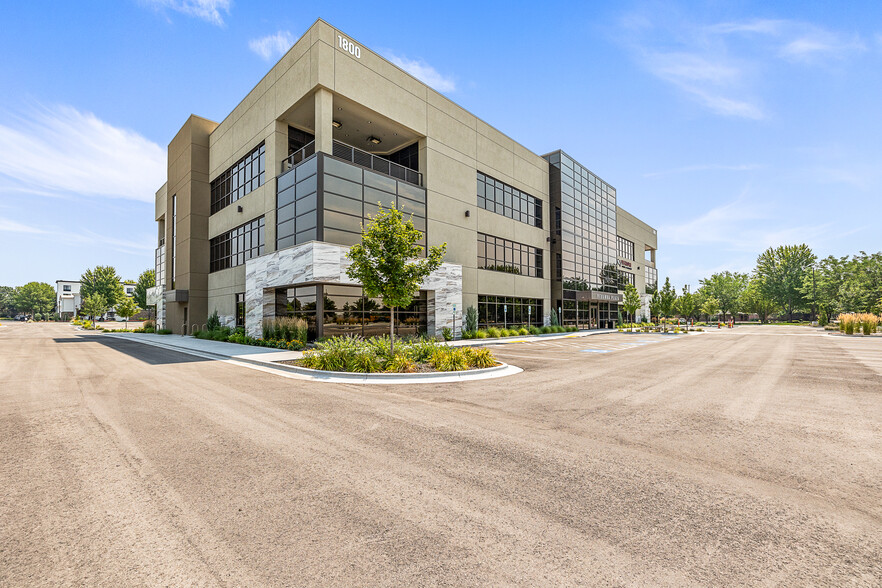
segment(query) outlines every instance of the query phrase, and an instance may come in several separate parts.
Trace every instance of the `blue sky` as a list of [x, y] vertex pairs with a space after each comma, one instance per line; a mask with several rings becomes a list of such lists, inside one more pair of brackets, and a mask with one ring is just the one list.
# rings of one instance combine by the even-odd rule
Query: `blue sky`
[[164, 180], [166, 146], [190, 113], [221, 121], [291, 44], [320, 16], [429, 83], [459, 104], [539, 154], [561, 148], [617, 188], [620, 205], [659, 229], [659, 273], [681, 286], [723, 269], [750, 271], [758, 254], [769, 245], [806, 242], [821, 256], [882, 250], [882, 5], [878, 2], [589, 2], [569, 6], [528, 2], [434, 3], [426, 8], [360, 3], [249, 2], [232, 0], [110, 0], [84, 3], [22, 2], [5, 6], [0, 19], [0, 229], [0, 286], [75, 278], [94, 265], [114, 265], [126, 279], [152, 266], [156, 237], [152, 196]]

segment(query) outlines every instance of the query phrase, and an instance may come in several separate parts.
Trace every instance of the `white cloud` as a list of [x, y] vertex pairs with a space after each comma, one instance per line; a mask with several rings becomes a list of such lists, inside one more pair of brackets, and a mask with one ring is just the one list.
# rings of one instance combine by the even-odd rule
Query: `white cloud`
[[275, 34], [256, 39], [249, 41], [249, 48], [263, 59], [269, 61], [279, 58], [286, 53], [294, 43], [294, 36], [288, 31], [280, 31]]
[[842, 60], [867, 49], [862, 39], [799, 21], [759, 19], [704, 25], [686, 21], [670, 21], [677, 17], [667, 14], [629, 14], [622, 19], [622, 39], [645, 69], [655, 76], [676, 87], [693, 100], [718, 115], [751, 119], [766, 118], [757, 91], [759, 77], [777, 61], [814, 65], [823, 64], [833, 59]]
[[389, 53], [388, 57], [390, 61], [396, 65], [439, 92], [445, 93], [454, 92], [456, 88], [455, 80], [451, 77], [445, 76], [440, 73], [432, 66], [422, 60], [415, 60], [397, 56]]
[[219, 26], [223, 26], [224, 22], [221, 12], [228, 14], [232, 0], [142, 0], [147, 4], [157, 9], [170, 9], [189, 16], [193, 16], [215, 25]]
[[9, 232], [20, 233], [39, 234], [46, 233], [46, 231], [19, 223], [6, 219], [0, 218], [0, 232]]
[[134, 241], [126, 239], [120, 239], [86, 229], [79, 232], [72, 232], [54, 227], [39, 227], [26, 225], [15, 221], [0, 218], [0, 233], [21, 233], [33, 235], [47, 239], [54, 243], [69, 245], [77, 244], [82, 245], [96, 245], [127, 253], [140, 253], [153, 250], [155, 246], [151, 241], [150, 237], [145, 237], [144, 241]]
[[0, 124], [0, 190], [26, 192], [65, 197], [78, 196], [96, 196], [153, 202], [155, 192], [165, 181], [167, 170], [165, 149], [133, 131], [113, 126], [97, 118], [94, 114], [80, 111], [70, 106], [62, 105], [50, 107], [38, 106], [18, 114], [6, 114], [7, 121]]
[[668, 243], [692, 247], [714, 245], [730, 251], [753, 252], [757, 254], [770, 246], [791, 242], [806, 242], [826, 236], [834, 229], [833, 223], [797, 226], [781, 226], [767, 205], [749, 201], [743, 195], [734, 201], [720, 205], [690, 220], [660, 227], [658, 231]]

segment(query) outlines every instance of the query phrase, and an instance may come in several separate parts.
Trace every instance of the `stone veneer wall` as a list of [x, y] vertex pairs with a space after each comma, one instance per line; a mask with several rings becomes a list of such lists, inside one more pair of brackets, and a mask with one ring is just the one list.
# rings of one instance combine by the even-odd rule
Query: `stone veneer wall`
[[[277, 302], [274, 289], [299, 285], [324, 283], [350, 285], [358, 285], [345, 274], [350, 262], [346, 255], [347, 247], [314, 241], [251, 259], [246, 262], [245, 323], [246, 333], [252, 337], [262, 337], [262, 320], [276, 317]], [[462, 328], [462, 265], [444, 263], [424, 280], [421, 289], [428, 291], [428, 335], [438, 335], [444, 327], [454, 328], [454, 320], [457, 334]], [[452, 310], [456, 304], [456, 317]]]

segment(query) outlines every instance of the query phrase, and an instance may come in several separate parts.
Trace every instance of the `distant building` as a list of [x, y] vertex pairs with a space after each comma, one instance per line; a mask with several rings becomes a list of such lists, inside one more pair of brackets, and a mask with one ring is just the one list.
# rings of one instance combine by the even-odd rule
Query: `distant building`
[[[56, 280], [56, 311], [60, 316], [62, 320], [70, 320], [77, 316], [82, 306], [81, 285], [81, 281]], [[131, 298], [134, 294], [136, 283], [132, 282], [121, 282], [124, 291], [127, 297]], [[115, 319], [114, 309], [112, 308], [104, 315], [109, 319]]]
[[76, 315], [81, 306], [82, 302], [80, 293], [81, 281], [56, 280], [56, 312], [61, 316], [62, 320], [70, 320]]

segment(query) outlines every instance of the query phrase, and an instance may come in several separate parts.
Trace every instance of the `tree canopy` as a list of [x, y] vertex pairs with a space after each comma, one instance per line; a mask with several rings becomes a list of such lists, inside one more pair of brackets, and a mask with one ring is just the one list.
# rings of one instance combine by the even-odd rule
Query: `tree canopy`
[[394, 354], [394, 308], [409, 306], [425, 277], [440, 267], [446, 250], [446, 244], [430, 247], [425, 259], [418, 259], [424, 248], [417, 243], [424, 235], [414, 227], [412, 220], [404, 220], [401, 212], [394, 208], [385, 209], [380, 206], [379, 212], [370, 218], [370, 222], [363, 226], [361, 243], [352, 246], [347, 254], [352, 263], [347, 270], [347, 275], [361, 284], [367, 297], [381, 297], [383, 304], [391, 309], [391, 330], [392, 342], [390, 348]]
[[55, 290], [50, 284], [39, 282], [29, 282], [15, 290], [13, 297], [14, 306], [17, 310], [26, 312], [33, 315], [38, 313], [45, 314], [53, 312], [55, 308]]
[[142, 272], [139, 277], [135, 286], [132, 298], [137, 306], [141, 308], [147, 308], [147, 290], [155, 286], [155, 270], [151, 268]]
[[108, 310], [109, 306], [103, 295], [96, 293], [92, 293], [82, 298], [81, 312], [94, 320], [95, 318], [104, 314]]
[[119, 277], [114, 267], [110, 266], [97, 266], [93, 269], [87, 269], [85, 273], [81, 276], [81, 288], [80, 292], [83, 299], [93, 294], [100, 294], [104, 299], [108, 307], [113, 307], [120, 303], [126, 296]]
[[811, 268], [817, 258], [806, 244], [799, 245], [787, 245], [769, 248], [758, 257], [755, 276], [760, 279], [760, 287], [763, 294], [788, 313], [790, 320], [794, 310], [806, 305], [808, 299], [804, 290], [804, 284], [807, 274], [811, 274]]
[[738, 308], [738, 304], [741, 294], [746, 287], [749, 281], [749, 275], [736, 272], [725, 271], [716, 273], [705, 279], [700, 280], [702, 290], [708, 295], [716, 299], [719, 304], [719, 309], [724, 315], [734, 313]]

